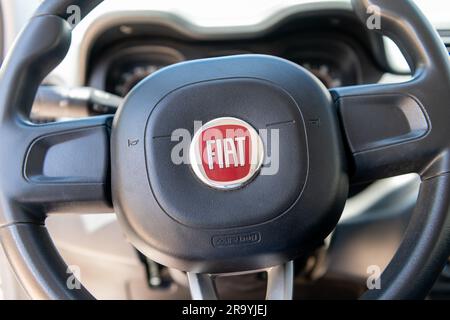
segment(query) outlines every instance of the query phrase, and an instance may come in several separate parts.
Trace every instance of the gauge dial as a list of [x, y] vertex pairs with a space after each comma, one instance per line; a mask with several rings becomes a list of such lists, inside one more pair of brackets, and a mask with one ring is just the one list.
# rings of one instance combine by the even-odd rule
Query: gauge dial
[[121, 74], [118, 80], [117, 84], [114, 89], [115, 93], [121, 96], [125, 96], [132, 88], [145, 78], [150, 75], [167, 65], [145, 64], [141, 65], [136, 65], [129, 70]]
[[357, 84], [360, 83], [360, 63], [358, 57], [355, 53], [349, 46], [333, 41], [325, 43], [322, 41], [311, 40], [310, 42], [305, 43], [300, 46], [294, 46], [285, 51], [282, 56], [308, 70], [320, 80], [328, 88], [333, 88]]
[[184, 56], [179, 52], [172, 48], [160, 46], [138, 46], [128, 48], [122, 51], [121, 54], [114, 59], [109, 63], [110, 67], [107, 78], [107, 91], [111, 92], [122, 97], [127, 95], [138, 83], [148, 76], [165, 67], [185, 60]]
[[325, 64], [315, 63], [305, 63], [301, 65], [312, 73], [328, 88], [333, 88], [342, 86], [343, 82], [338, 72], [332, 69], [329, 65]]

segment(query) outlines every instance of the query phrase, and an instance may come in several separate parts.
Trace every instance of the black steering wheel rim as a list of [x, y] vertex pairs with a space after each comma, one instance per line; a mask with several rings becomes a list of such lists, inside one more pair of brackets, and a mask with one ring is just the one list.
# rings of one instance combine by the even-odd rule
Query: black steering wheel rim
[[[0, 238], [7, 256], [25, 290], [34, 299], [93, 299], [92, 295], [84, 288], [72, 291], [66, 286], [68, 275], [66, 266], [53, 244], [44, 225], [46, 213], [69, 209], [84, 212], [109, 212], [113, 210], [110, 195], [109, 170], [109, 135], [112, 117], [100, 117], [64, 123], [38, 126], [31, 125], [27, 121], [36, 91], [43, 78], [63, 59], [70, 45], [71, 28], [66, 20], [70, 14], [66, 9], [71, 5], [79, 5], [83, 17], [102, 1], [98, 0], [48, 0], [43, 2], [20, 36], [3, 65], [0, 80], [0, 175]], [[422, 182], [417, 205], [400, 247], [381, 277], [382, 289], [365, 292], [362, 299], [424, 299], [447, 260], [450, 250], [450, 165], [448, 154], [450, 143], [446, 137], [446, 120], [450, 118], [450, 109], [445, 105], [450, 99], [450, 68], [448, 55], [437, 33], [411, 1], [367, 0], [353, 0], [354, 11], [365, 24], [370, 6], [379, 6], [382, 27], [379, 31], [392, 38], [403, 51], [414, 73], [414, 80], [401, 84], [342, 88], [331, 91], [340, 116], [353, 166], [352, 175], [354, 181], [362, 181], [413, 172], [421, 176]], [[53, 140], [68, 142], [78, 141], [81, 139], [90, 152], [98, 152], [99, 159], [94, 166], [96, 170], [90, 177], [75, 174], [70, 178], [41, 181], [41, 171], [23, 167], [30, 158], [39, 161], [39, 152], [31, 152], [30, 146], [41, 148]], [[413, 105], [416, 112], [423, 112], [424, 118], [418, 119], [414, 113], [410, 123], [419, 123], [407, 137], [391, 137], [374, 141], [360, 141], [353, 136], [357, 114], [355, 107], [365, 104], [386, 107], [395, 104], [403, 108]], [[408, 281], [414, 280], [414, 286]]]

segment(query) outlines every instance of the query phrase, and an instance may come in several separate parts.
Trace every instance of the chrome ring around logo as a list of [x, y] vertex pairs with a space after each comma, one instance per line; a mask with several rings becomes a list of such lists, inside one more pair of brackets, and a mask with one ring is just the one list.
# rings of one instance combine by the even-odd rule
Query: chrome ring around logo
[[212, 120], [204, 125], [196, 132], [190, 145], [189, 156], [191, 167], [196, 176], [204, 183], [213, 188], [224, 190], [231, 190], [241, 188], [253, 178], [259, 171], [263, 163], [264, 155], [264, 146], [261, 138], [255, 129], [244, 121], [236, 118], [228, 117], [223, 117]]

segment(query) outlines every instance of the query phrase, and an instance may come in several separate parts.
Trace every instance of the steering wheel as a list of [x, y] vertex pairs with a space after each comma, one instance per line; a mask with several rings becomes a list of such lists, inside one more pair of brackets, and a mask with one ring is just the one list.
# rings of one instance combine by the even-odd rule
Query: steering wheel
[[[187, 272], [193, 298], [216, 299], [213, 277], [259, 271], [268, 271], [267, 299], [288, 299], [292, 297], [293, 260], [323, 241], [336, 226], [347, 197], [349, 183], [366, 181], [409, 173], [418, 173], [422, 181], [416, 208], [399, 249], [381, 276], [381, 289], [366, 291], [362, 299], [423, 299], [440, 273], [450, 253], [450, 163], [448, 130], [450, 118], [450, 68], [448, 54], [435, 30], [411, 0], [352, 0], [355, 13], [365, 24], [372, 6], [379, 6], [381, 32], [395, 41], [406, 56], [414, 75], [411, 81], [399, 84], [357, 86], [328, 90], [308, 71], [283, 59], [261, 55], [244, 55], [187, 62], [168, 67], [145, 79], [130, 93], [116, 115], [39, 125], [31, 124], [28, 119], [35, 94], [44, 77], [65, 57], [71, 41], [68, 7], [77, 4], [84, 16], [102, 1], [45, 0], [17, 39], [0, 71], [0, 236], [3, 247], [16, 275], [29, 295], [37, 299], [93, 299], [85, 288], [71, 289], [66, 285], [69, 274], [45, 227], [46, 214], [58, 212], [116, 212], [128, 240], [142, 253], [161, 264]], [[181, 155], [182, 164], [173, 160], [185, 130], [195, 135]], [[194, 129], [196, 121], [203, 122]]]

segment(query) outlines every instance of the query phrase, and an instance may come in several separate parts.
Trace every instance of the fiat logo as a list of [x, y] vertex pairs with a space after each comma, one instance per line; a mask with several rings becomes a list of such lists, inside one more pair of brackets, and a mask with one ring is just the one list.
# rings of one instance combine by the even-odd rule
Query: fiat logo
[[195, 134], [191, 143], [189, 155], [191, 165], [194, 173], [202, 182], [211, 187], [218, 189], [228, 190], [240, 188], [251, 180], [259, 171], [262, 165], [264, 156], [264, 149], [262, 141], [256, 130], [247, 123], [237, 118], [225, 117], [215, 119], [202, 126]]

